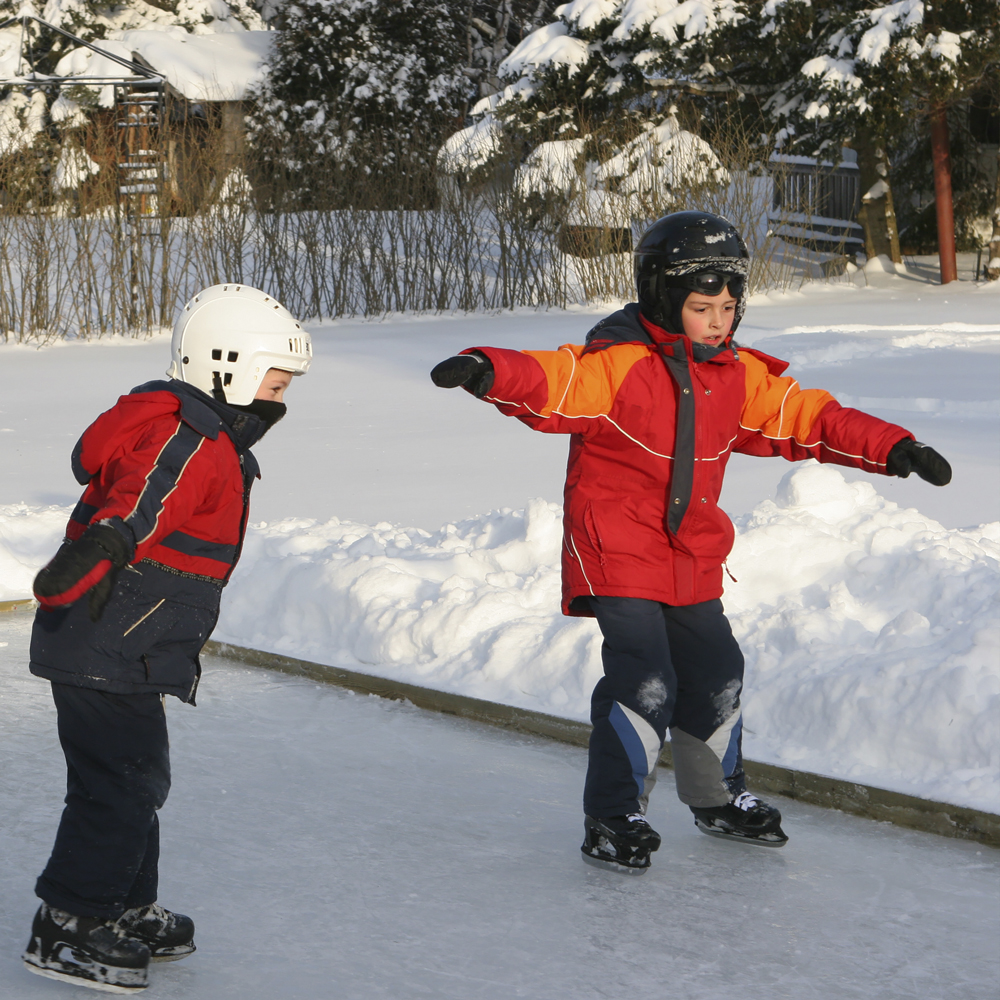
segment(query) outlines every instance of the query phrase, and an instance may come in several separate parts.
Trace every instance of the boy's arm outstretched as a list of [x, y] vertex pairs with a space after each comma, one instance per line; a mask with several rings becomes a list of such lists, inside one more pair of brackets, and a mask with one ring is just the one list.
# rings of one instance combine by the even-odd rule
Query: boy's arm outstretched
[[951, 466], [934, 449], [915, 441], [910, 431], [858, 410], [841, 406], [828, 391], [816, 389], [802, 389], [794, 378], [780, 374], [787, 365], [757, 352], [740, 349], [739, 353], [746, 370], [746, 396], [740, 420], [740, 435], [732, 449], [738, 453], [764, 456], [779, 455], [791, 461], [814, 458], [823, 463], [831, 463], [904, 478], [912, 471], [933, 485], [946, 486], [951, 480]]
[[564, 345], [556, 351], [518, 351], [496, 348], [474, 348], [441, 362], [431, 371], [431, 379], [440, 387], [452, 388], [462, 386], [479, 398], [492, 403], [505, 415], [514, 416], [534, 429], [545, 432], [585, 434], [608, 415], [622, 381], [637, 360], [647, 356], [648, 351], [640, 345], [623, 345], [614, 352], [587, 353], [581, 345]]

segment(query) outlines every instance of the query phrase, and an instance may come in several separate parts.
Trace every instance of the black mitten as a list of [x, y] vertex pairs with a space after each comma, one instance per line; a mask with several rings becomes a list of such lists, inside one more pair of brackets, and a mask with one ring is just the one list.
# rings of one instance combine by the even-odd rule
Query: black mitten
[[[90, 590], [88, 609], [92, 622], [99, 619], [112, 592], [118, 573], [132, 559], [133, 549], [124, 532], [129, 529], [124, 524], [121, 532], [108, 523], [93, 524], [77, 541], [64, 543], [50, 563], [37, 574], [33, 586], [35, 596], [44, 608], [51, 609], [72, 603]], [[106, 561], [111, 563], [110, 569], [104, 571], [101, 564]]]
[[435, 366], [431, 373], [432, 382], [439, 387], [452, 388], [462, 386], [481, 399], [492, 387], [495, 375], [493, 365], [486, 356], [478, 352], [450, 357]]
[[907, 478], [912, 471], [917, 473], [922, 479], [936, 486], [948, 485], [952, 477], [952, 470], [949, 463], [934, 449], [922, 443], [906, 438], [896, 443], [890, 451], [886, 464], [887, 474]]

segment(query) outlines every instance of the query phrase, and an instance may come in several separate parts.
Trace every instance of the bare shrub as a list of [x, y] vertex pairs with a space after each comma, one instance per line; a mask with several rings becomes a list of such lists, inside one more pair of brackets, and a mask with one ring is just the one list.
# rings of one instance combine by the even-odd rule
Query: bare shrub
[[[255, 161], [253, 149], [209, 127], [192, 136], [162, 136], [166, 172], [157, 194], [146, 199], [141, 212], [120, 193], [121, 142], [108, 121], [96, 120], [86, 134], [65, 134], [58, 143], [45, 135], [28, 148], [0, 159], [0, 337], [19, 340], [128, 334], [136, 337], [169, 325], [178, 307], [201, 287], [230, 280], [265, 288], [303, 318], [396, 313], [563, 307], [572, 302], [626, 300], [633, 294], [631, 240], [660, 214], [697, 207], [729, 217], [747, 236], [753, 259], [750, 288], [787, 287], [805, 274], [796, 250], [774, 239], [767, 223], [772, 183], [760, 161], [760, 146], [736, 128], [712, 138], [719, 169], [675, 171], [673, 183], [637, 188], [633, 168], [609, 174], [600, 190], [584, 175], [568, 197], [548, 201], [542, 210], [520, 183], [513, 155], [471, 181], [448, 176], [428, 190], [425, 176], [403, 170], [394, 178], [337, 163], [299, 161], [286, 173]], [[64, 178], [68, 143], [85, 152], [91, 174], [72, 186]], [[622, 143], [595, 132], [589, 146], [608, 162]]]

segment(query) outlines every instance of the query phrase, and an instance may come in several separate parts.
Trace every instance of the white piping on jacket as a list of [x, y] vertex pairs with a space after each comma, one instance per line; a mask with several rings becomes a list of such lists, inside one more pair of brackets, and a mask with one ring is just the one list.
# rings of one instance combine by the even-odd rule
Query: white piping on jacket
[[572, 544], [573, 551], [581, 567], [585, 580], [590, 591], [591, 596], [596, 596], [585, 570], [583, 562], [578, 550], [574, 538], [570, 532], [569, 538]]

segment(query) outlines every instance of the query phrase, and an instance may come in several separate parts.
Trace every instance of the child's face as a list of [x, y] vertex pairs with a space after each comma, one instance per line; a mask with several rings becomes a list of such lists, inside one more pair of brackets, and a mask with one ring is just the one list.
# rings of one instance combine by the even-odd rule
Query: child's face
[[271, 368], [265, 375], [255, 395], [255, 399], [282, 402], [284, 392], [288, 387], [293, 377], [291, 373], [279, 369]]
[[735, 315], [737, 300], [727, 289], [718, 295], [710, 296], [695, 292], [690, 293], [685, 301], [681, 311], [681, 318], [684, 332], [693, 342], [713, 346], [721, 344], [730, 333]]

